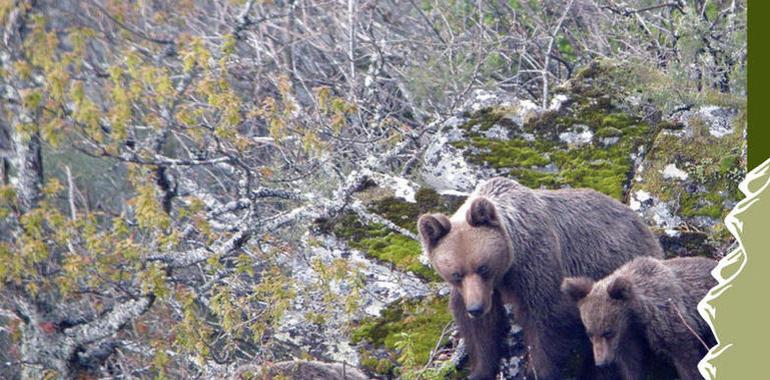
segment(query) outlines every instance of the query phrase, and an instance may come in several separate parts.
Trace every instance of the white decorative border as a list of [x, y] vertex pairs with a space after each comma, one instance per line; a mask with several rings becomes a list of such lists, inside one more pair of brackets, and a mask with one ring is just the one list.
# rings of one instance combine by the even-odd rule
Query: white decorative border
[[[718, 333], [714, 327], [717, 309], [710, 303], [728, 289], [732, 287], [732, 283], [740, 274], [748, 263], [749, 257], [746, 253], [742, 240], [743, 234], [743, 222], [740, 217], [743, 212], [754, 204], [770, 185], [770, 159], [769, 159], [747, 174], [746, 178], [739, 184], [739, 189], [747, 197], [738, 203], [725, 219], [725, 224], [727, 228], [735, 237], [739, 246], [723, 258], [711, 273], [718, 281], [718, 285], [711, 289], [704, 299], [698, 305], [698, 311], [714, 331]], [[720, 335], [716, 334], [718, 344], [712, 348], [699, 363], [698, 368], [703, 377], [710, 380], [716, 379], [717, 367], [710, 362], [730, 348], [734, 343], [724, 343], [719, 340]], [[728, 266], [733, 274], [726, 278], [721, 275]], [[759, 187], [752, 191], [749, 187], [755, 187], [760, 181], [764, 181]], [[738, 265], [738, 270], [731, 269]]]

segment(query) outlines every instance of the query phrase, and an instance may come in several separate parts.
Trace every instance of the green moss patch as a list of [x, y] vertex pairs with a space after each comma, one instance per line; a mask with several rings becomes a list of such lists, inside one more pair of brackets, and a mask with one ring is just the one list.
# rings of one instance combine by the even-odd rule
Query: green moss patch
[[335, 225], [332, 231], [337, 237], [346, 241], [350, 247], [359, 250], [366, 255], [391, 264], [398, 270], [411, 272], [426, 280], [433, 281], [439, 278], [432, 269], [420, 262], [421, 248], [419, 242], [393, 231], [381, 224], [372, 224], [366, 225], [360, 221], [355, 214], [350, 213], [343, 216]]
[[[398, 270], [411, 272], [423, 279], [429, 281], [440, 281], [440, 277], [430, 267], [420, 263], [421, 247], [419, 242], [393, 231], [381, 224], [364, 224], [355, 214], [349, 213], [335, 221], [331, 229], [335, 236], [347, 242], [349, 246], [362, 252], [366, 255], [391, 264]], [[416, 223], [419, 216], [424, 213], [433, 212], [451, 213], [460, 205], [462, 199], [451, 197], [443, 197], [433, 190], [426, 188], [420, 188], [415, 195], [416, 203], [411, 203], [392, 196], [371, 197], [367, 205], [368, 210], [387, 219], [400, 227], [416, 233]]]
[[598, 129], [595, 134], [595, 137], [599, 138], [612, 137], [619, 137], [623, 135], [623, 131], [617, 128], [613, 127], [605, 127]]
[[[403, 300], [393, 303], [384, 309], [380, 317], [366, 319], [359, 322], [352, 332], [352, 342], [365, 347], [384, 348], [386, 351], [363, 350], [361, 362], [362, 367], [374, 373], [392, 377], [394, 368], [403, 365], [405, 359], [412, 361], [415, 367], [420, 367], [428, 361], [431, 352], [437, 344], [442, 345], [448, 341], [448, 337], [444, 337], [444, 342], [438, 342], [444, 329], [452, 319], [451, 314], [448, 309], [446, 297], [430, 297], [421, 299]], [[408, 347], [408, 357], [404, 357], [403, 347]]]

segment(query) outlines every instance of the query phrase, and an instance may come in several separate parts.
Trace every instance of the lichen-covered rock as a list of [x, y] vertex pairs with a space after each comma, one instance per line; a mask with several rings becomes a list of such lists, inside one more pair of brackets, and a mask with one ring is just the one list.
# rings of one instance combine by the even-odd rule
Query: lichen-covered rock
[[424, 296], [430, 292], [429, 287], [412, 273], [391, 267], [388, 263], [378, 261], [330, 236], [317, 236], [307, 235], [304, 239], [308, 244], [306, 255], [291, 255], [292, 263], [285, 263], [292, 268], [293, 283], [298, 284], [297, 295], [289, 306], [274, 335], [291, 357], [309, 353], [313, 357], [359, 365], [358, 354], [355, 347], [339, 333], [347, 330], [353, 321], [361, 318], [377, 316], [389, 304], [400, 299]]
[[[736, 130], [735, 118], [737, 117], [739, 112], [737, 110], [713, 105], [700, 107], [695, 110], [691, 110], [679, 113], [672, 120], [683, 124], [682, 134], [686, 136], [690, 136], [700, 128], [705, 125], [709, 134], [714, 137], [721, 138], [733, 134]], [[692, 123], [700, 123], [703, 125], [693, 125]]]
[[559, 140], [565, 143], [569, 146], [578, 146], [588, 144], [592, 142], [594, 134], [590, 128], [586, 125], [580, 124], [575, 124], [567, 131], [559, 134]]
[[438, 191], [453, 191], [468, 192], [472, 191], [478, 181], [491, 173], [486, 172], [467, 162], [463, 154], [463, 149], [456, 147], [455, 143], [463, 141], [464, 136], [458, 127], [466, 122], [465, 118], [456, 116], [449, 119], [429, 142], [422, 159], [422, 180], [430, 187]]
[[[429, 141], [422, 159], [421, 179], [429, 187], [439, 192], [451, 191], [472, 192], [479, 180], [496, 175], [496, 169], [477, 165], [467, 159], [464, 144], [468, 139], [468, 132], [472, 133], [493, 141], [506, 141], [516, 136], [521, 138], [534, 140], [535, 136], [523, 134], [521, 130], [511, 130], [510, 125], [522, 125], [527, 121], [539, 115], [543, 111], [531, 101], [519, 99], [508, 94], [477, 90], [460, 108], [456, 114], [439, 126], [439, 130]], [[479, 116], [488, 114], [491, 109], [505, 110], [504, 115], [486, 120], [480, 120]], [[561, 95], [553, 105], [555, 110], [567, 98]]]
[[740, 180], [745, 174], [745, 111], [710, 106], [679, 113], [671, 118], [669, 126], [656, 136], [651, 150], [634, 175], [628, 204], [640, 213], [649, 224], [661, 231], [661, 241], [669, 255], [699, 255], [714, 256], [723, 253], [734, 238], [724, 229], [723, 219], [741, 197], [737, 187]]
[[[504, 379], [517, 379], [524, 378], [525, 370], [528, 360], [527, 349], [524, 343], [523, 329], [515, 323], [511, 323], [509, 330], [505, 338], [508, 351], [507, 355], [500, 361], [500, 372]], [[511, 305], [505, 305], [505, 311], [508, 318], [513, 319], [513, 313]]]

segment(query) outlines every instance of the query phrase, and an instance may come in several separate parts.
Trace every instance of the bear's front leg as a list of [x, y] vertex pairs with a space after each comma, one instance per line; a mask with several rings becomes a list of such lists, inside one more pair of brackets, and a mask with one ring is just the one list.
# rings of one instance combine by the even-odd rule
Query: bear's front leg
[[498, 296], [493, 296], [493, 304], [490, 311], [482, 316], [471, 318], [468, 314], [461, 295], [453, 290], [451, 297], [450, 307], [460, 336], [464, 340], [470, 361], [470, 371], [469, 379], [476, 380], [482, 380], [495, 379], [499, 371], [499, 365], [503, 352], [503, 344], [510, 324], [505, 317], [505, 310]]
[[552, 348], [558, 347], [559, 338], [552, 336], [548, 333], [548, 329], [540, 328], [530, 328], [528, 333], [526, 327], [527, 323], [522, 323], [525, 334], [525, 339], [529, 353], [529, 358], [527, 370], [527, 379], [550, 380], [554, 380], [562, 378], [560, 369], [558, 363], [563, 363], [565, 358], [571, 350], [565, 347], [563, 351], [557, 351]]
[[617, 354], [615, 361], [622, 380], [644, 380], [645, 371], [644, 364], [648, 349], [643, 337], [636, 333], [632, 333], [633, 335], [624, 339], [620, 342], [620, 350]]

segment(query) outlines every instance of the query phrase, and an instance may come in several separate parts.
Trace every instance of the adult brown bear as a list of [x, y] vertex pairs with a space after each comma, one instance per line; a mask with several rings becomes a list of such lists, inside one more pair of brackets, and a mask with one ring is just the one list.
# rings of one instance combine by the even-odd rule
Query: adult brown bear
[[691, 380], [702, 379], [697, 367], [698, 363], [716, 342], [713, 332], [704, 319], [698, 314], [697, 305], [717, 282], [710, 272], [718, 265], [715, 260], [699, 257], [664, 259], [638, 258], [626, 264], [607, 277], [597, 282], [584, 278], [565, 278], [561, 290], [577, 302], [583, 322], [593, 346], [596, 365], [617, 364], [624, 380], [645, 379], [644, 363], [654, 354], [672, 359], [680, 380]]
[[464, 338], [471, 360], [471, 379], [491, 379], [497, 374], [503, 347], [502, 343], [508, 324], [504, 316], [503, 304], [512, 304], [515, 321], [522, 326], [529, 353], [528, 372], [533, 379], [559, 379], [572, 351], [578, 349], [584, 357], [583, 371], [590, 371], [593, 367], [590, 342], [585, 334], [575, 303], [559, 291], [563, 277], [578, 276], [600, 279], [637, 256], [663, 257], [657, 240], [634, 212], [619, 202], [590, 189], [546, 190], [533, 190], [507, 178], [494, 178], [480, 184], [451, 218], [441, 214], [424, 215], [417, 221], [422, 244], [435, 270], [452, 286], [450, 306], [460, 334]]

